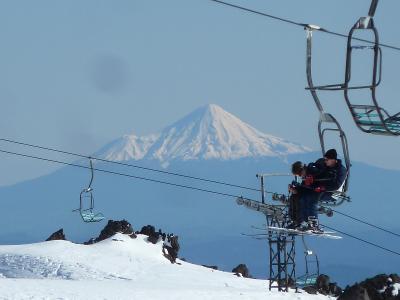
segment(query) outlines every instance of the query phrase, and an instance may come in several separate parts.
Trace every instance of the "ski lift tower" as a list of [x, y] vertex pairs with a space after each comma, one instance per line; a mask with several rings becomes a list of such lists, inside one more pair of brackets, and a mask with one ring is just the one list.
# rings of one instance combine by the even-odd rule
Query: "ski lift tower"
[[[266, 217], [266, 224], [267, 236], [269, 247], [269, 290], [276, 289], [279, 291], [288, 291], [290, 287], [296, 287], [295, 258], [295, 235], [288, 234], [288, 232], [271, 230], [270, 227], [276, 227], [285, 228], [288, 224], [289, 218], [286, 204], [272, 204], [266, 203], [265, 179], [268, 177], [283, 176], [292, 176], [291, 174], [271, 173], [269, 174], [256, 174], [257, 178], [260, 180], [261, 188], [261, 202], [248, 199], [241, 197], [237, 198], [237, 203], [253, 210], [263, 213]], [[279, 200], [283, 202], [284, 195], [272, 194], [273, 200]], [[275, 199], [280, 197], [280, 199]]]

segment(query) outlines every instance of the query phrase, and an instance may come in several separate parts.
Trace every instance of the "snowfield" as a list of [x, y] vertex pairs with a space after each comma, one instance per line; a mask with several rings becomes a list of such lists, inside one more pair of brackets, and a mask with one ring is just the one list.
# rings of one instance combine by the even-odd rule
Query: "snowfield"
[[14, 245], [0, 246], [0, 299], [109, 299], [196, 300], [213, 299], [248, 300], [267, 299], [272, 300], [333, 299], [325, 296], [291, 292], [287, 293], [269, 292], [267, 282], [262, 280], [240, 278], [231, 273], [214, 270], [178, 260], [179, 264], [172, 264], [162, 254], [162, 242], [155, 245], [146, 241], [147, 236], [141, 235], [134, 239], [122, 234], [118, 234], [113, 237], [93, 245], [86, 245], [76, 244], [66, 241], [53, 241], [24, 245]]

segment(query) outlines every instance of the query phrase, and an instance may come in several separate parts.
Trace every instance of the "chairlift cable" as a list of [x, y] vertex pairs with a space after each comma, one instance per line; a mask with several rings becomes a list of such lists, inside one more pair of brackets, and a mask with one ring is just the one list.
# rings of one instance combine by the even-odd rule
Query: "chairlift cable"
[[218, 0], [209, 0], [211, 1], [228, 6], [242, 10], [252, 13], [267, 17], [283, 22], [298, 26], [304, 27], [306, 25], [304, 24], [293, 21], [292, 20], [279, 17], [269, 14], [251, 9], [241, 6], [226, 2]]
[[400, 256], [400, 252], [395, 251], [379, 245], [374, 243], [358, 237], [353, 235], [339, 230], [328, 226], [326, 225], [324, 225], [320, 224], [324, 227], [342, 234], [362, 242], [370, 245], [381, 249], [396, 255]]
[[[193, 176], [172, 172], [146, 167], [141, 166], [133, 164], [126, 163], [104, 159], [92, 156], [88, 156], [81, 154], [63, 150], [32, 144], [13, 140], [10, 139], [0, 138], [0, 141], [26, 146], [39, 149], [70, 155], [87, 159], [91, 159], [103, 162], [126, 166], [145, 170], [176, 176], [197, 180], [207, 182], [244, 189], [259, 192], [262, 190], [258, 189], [229, 183], [221, 181], [214, 180]], [[265, 192], [268, 193], [273, 193], [269, 192]]]
[[[214, 2], [234, 8], [242, 10], [251, 13], [259, 15], [273, 19], [293, 25], [302, 27], [303, 28], [309, 25], [309, 24], [304, 23], [300, 23], [289, 19], [279, 17], [259, 11], [251, 9], [241, 6], [226, 2], [218, 0], [208, 0]], [[348, 35], [336, 32], [322, 28], [319, 28], [316, 30], [339, 37], [348, 38]], [[379, 43], [378, 45], [382, 47], [388, 48], [393, 50], [400, 51], [400, 47], [395, 46], [388, 44]], [[371, 44], [376, 44], [374, 42], [369, 40], [358, 38], [353, 37], [352, 39], [355, 40], [368, 43]]]
[[381, 227], [368, 222], [349, 215], [338, 211], [333, 209], [331, 210], [335, 212], [336, 213], [342, 215], [353, 220], [364, 224], [372, 227], [390, 234], [395, 235], [395, 236], [400, 237], [400, 234], [398, 234], [394, 232]]
[[[225, 193], [210, 190], [191, 186], [187, 185], [173, 183], [165, 181], [158, 180], [145, 177], [137, 176], [113, 171], [102, 169], [97, 168], [93, 168], [93, 170], [114, 175], [122, 176], [137, 179], [168, 185], [173, 186], [205, 192], [219, 195], [224, 196], [237, 198], [242, 196]], [[35, 159], [54, 163], [86, 169], [91, 169], [90, 167], [68, 162], [41, 157], [4, 150], [0, 149], [0, 152], [3, 153], [10, 154], [22, 157]]]

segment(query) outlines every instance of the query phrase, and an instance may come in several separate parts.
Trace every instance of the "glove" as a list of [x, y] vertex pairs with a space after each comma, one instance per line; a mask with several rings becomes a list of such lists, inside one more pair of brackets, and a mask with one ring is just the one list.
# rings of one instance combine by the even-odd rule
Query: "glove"
[[325, 191], [326, 190], [325, 187], [321, 186], [320, 187], [316, 187], [314, 190], [315, 192], [320, 193]]
[[292, 187], [296, 187], [300, 186], [300, 183], [296, 181], [292, 181], [291, 184]]
[[297, 193], [296, 186], [294, 186], [290, 184], [288, 186], [288, 191], [291, 193], [296, 194]]
[[304, 184], [307, 186], [309, 186], [313, 184], [314, 180], [313, 176], [309, 175], [307, 175], [304, 180]]

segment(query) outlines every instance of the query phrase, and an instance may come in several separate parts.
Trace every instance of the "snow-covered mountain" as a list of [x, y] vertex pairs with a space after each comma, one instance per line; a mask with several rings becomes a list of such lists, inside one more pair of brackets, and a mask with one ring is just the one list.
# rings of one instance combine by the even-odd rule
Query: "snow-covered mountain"
[[148, 152], [150, 148], [160, 136], [156, 135], [152, 135], [141, 137], [139, 137], [134, 134], [127, 134], [122, 137], [114, 141], [107, 145], [102, 149], [98, 152], [98, 156], [108, 160], [117, 161], [135, 160], [139, 160], [143, 158]]
[[172, 264], [162, 254], [162, 241], [154, 245], [148, 242], [146, 236], [140, 235], [135, 239], [123, 234], [117, 234], [108, 239], [93, 245], [84, 245], [76, 244], [66, 241], [54, 241], [25, 245], [0, 246], [0, 299], [105, 299], [176, 300], [180, 299], [185, 300], [225, 299], [234, 300], [238, 299], [305, 300], [329, 300], [326, 296], [292, 292], [287, 293], [269, 292], [267, 288], [267, 282], [263, 280], [240, 278], [231, 273], [222, 272], [178, 260], [179, 264]]
[[210, 104], [194, 111], [180, 120], [165, 128], [161, 133], [143, 137], [139, 137], [135, 135], [126, 135], [101, 149], [96, 155], [108, 159], [117, 161], [146, 159], [155, 160], [166, 163], [176, 160], [198, 160], [219, 159], [226, 160], [250, 157], [270, 157], [309, 152], [309, 148], [285, 140], [259, 131], [215, 104]]

